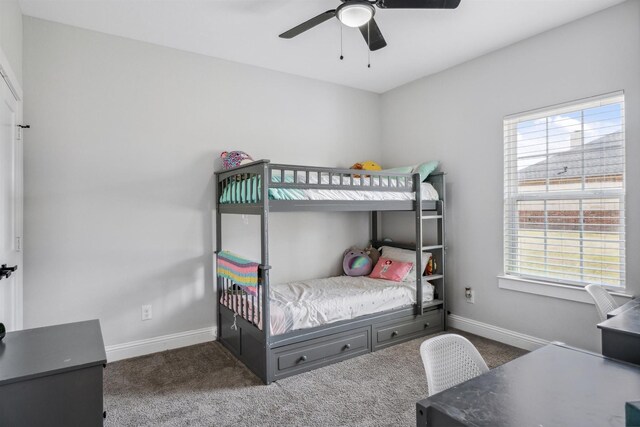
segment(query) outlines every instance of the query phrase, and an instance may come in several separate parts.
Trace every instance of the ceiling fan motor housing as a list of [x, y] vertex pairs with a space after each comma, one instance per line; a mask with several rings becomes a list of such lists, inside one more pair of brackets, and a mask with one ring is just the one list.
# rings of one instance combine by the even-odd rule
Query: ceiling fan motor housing
[[375, 13], [375, 7], [369, 2], [365, 0], [345, 0], [336, 10], [336, 15], [340, 22], [349, 27], [360, 27], [364, 25], [372, 19]]

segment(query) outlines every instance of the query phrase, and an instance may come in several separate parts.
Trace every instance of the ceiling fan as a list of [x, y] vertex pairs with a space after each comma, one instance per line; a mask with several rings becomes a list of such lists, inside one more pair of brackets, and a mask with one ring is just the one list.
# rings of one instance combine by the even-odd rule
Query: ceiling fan
[[370, 50], [374, 51], [385, 47], [387, 44], [373, 17], [377, 8], [384, 9], [453, 9], [457, 8], [461, 0], [340, 0], [343, 2], [335, 9], [326, 11], [304, 22], [281, 34], [281, 38], [290, 39], [334, 17], [348, 27], [359, 28]]

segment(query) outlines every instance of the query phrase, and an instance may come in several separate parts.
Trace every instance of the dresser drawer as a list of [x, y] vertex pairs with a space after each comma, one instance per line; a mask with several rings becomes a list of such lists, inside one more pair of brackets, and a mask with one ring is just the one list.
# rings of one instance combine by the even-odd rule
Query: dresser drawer
[[374, 347], [378, 348], [394, 344], [400, 341], [408, 340], [420, 336], [440, 331], [442, 328], [442, 310], [438, 309], [426, 313], [422, 316], [410, 316], [382, 324], [374, 325]]
[[303, 371], [368, 352], [370, 351], [370, 328], [363, 328], [355, 331], [350, 331], [327, 337], [323, 337], [308, 341], [292, 346], [287, 346], [287, 349], [276, 353], [276, 371], [282, 373], [290, 374], [291, 371]]

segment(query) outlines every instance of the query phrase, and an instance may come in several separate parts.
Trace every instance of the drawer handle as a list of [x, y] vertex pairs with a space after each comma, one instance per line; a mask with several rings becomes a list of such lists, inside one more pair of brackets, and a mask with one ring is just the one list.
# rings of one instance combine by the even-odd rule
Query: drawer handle
[[351, 348], [351, 344], [347, 343], [344, 347], [344, 348], [342, 349], [347, 350]]
[[399, 334], [399, 332], [397, 331], [393, 331], [391, 335], [393, 337], [398, 336]]
[[299, 362], [303, 362], [307, 361], [307, 357], [308, 356], [304, 355], [302, 356], [301, 356], [299, 360], [301, 361]]
[[424, 324], [424, 328], [428, 328], [430, 325], [428, 322]]

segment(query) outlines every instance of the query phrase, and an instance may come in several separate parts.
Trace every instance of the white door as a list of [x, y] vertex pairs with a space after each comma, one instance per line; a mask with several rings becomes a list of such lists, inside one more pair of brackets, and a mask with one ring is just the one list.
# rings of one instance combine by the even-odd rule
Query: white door
[[0, 322], [4, 323], [8, 331], [22, 328], [22, 222], [22, 139], [18, 140], [22, 133], [18, 131], [19, 104], [4, 79], [0, 77], [0, 266], [17, 267], [16, 271], [11, 273], [10, 278], [1, 273], [7, 270], [0, 268]]

